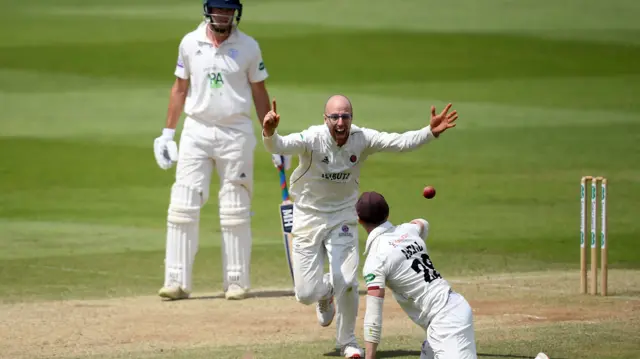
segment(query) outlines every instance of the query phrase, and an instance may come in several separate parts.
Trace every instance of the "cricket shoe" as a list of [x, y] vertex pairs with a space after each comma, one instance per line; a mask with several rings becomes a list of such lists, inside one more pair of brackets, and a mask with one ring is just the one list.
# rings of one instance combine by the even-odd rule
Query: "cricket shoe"
[[176, 300], [185, 299], [189, 298], [190, 294], [182, 289], [181, 287], [177, 286], [164, 286], [159, 290], [158, 294], [160, 297], [172, 300]]
[[364, 351], [357, 344], [353, 343], [354, 344], [347, 344], [346, 346], [342, 347], [341, 354], [342, 355], [346, 358], [364, 358]]
[[549, 357], [544, 353], [540, 352], [540, 354], [539, 352], [535, 358], [536, 359], [549, 359]]
[[332, 322], [335, 315], [335, 307], [332, 295], [325, 299], [322, 299], [317, 302], [316, 309], [318, 323], [323, 327], [329, 326]]
[[248, 290], [246, 290], [237, 284], [230, 284], [226, 292], [225, 293], [225, 298], [228, 300], [240, 300], [246, 298], [246, 297]]

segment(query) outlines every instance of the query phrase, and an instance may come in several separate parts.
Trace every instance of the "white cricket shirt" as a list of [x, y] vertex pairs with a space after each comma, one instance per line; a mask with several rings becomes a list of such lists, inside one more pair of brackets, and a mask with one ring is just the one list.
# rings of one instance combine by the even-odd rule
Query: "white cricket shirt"
[[207, 36], [206, 23], [202, 22], [198, 28], [184, 36], [180, 44], [176, 68], [174, 73], [178, 78], [190, 80], [190, 86], [183, 111], [190, 117], [202, 122], [235, 128], [244, 132], [252, 133], [251, 114], [253, 102], [251, 83], [264, 81], [268, 76], [257, 41], [236, 28], [227, 39], [217, 49]]
[[392, 292], [395, 299], [411, 319], [417, 324], [426, 329], [435, 314], [445, 306], [451, 289], [449, 283], [441, 277], [440, 273], [436, 270], [428, 254], [425, 242], [428, 232], [428, 221], [422, 234], [419, 225], [411, 223], [406, 223], [396, 226], [387, 221], [375, 229], [368, 236], [365, 248], [366, 259], [363, 268], [363, 275], [368, 289], [389, 288]]
[[359, 193], [359, 179], [361, 166], [370, 155], [377, 152], [401, 152], [413, 150], [435, 138], [429, 126], [418, 130], [401, 133], [387, 133], [352, 125], [347, 142], [340, 148], [332, 137], [326, 124], [308, 127], [305, 131], [282, 136], [275, 133], [270, 137], [263, 136], [263, 142], [269, 153], [299, 156], [299, 164], [290, 177], [290, 191], [297, 208], [314, 210], [320, 212], [332, 213], [350, 207], [354, 209]]

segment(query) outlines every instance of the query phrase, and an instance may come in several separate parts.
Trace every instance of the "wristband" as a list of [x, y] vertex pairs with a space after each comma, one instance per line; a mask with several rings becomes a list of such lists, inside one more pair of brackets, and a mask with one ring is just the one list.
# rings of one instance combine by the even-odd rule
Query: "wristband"
[[175, 134], [175, 129], [165, 128], [164, 128], [162, 132], [162, 137], [165, 137], [173, 139]]

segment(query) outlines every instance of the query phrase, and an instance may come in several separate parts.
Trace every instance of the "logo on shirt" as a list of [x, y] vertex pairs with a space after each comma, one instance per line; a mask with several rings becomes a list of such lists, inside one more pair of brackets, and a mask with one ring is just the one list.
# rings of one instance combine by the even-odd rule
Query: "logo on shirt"
[[341, 227], [342, 233], [339, 234], [339, 237], [353, 237], [353, 234], [349, 232], [349, 228], [346, 224]]
[[329, 162], [328, 156], [325, 156], [323, 160], [321, 162], [325, 163], [326, 164], [330, 163]]
[[177, 67], [182, 68], [184, 68], [184, 63], [180, 55], [177, 60]]
[[353, 163], [355, 163], [357, 160], [357, 156], [355, 155], [351, 155], [350, 157], [350, 161]]
[[364, 276], [364, 278], [366, 283], [368, 283], [372, 281], [376, 278], [375, 274], [371, 273]]
[[235, 60], [239, 53], [237, 49], [233, 48], [231, 48], [228, 52], [229, 57], [230, 57]]
[[409, 235], [405, 233], [405, 234], [402, 235], [397, 239], [390, 241], [389, 244], [394, 248], [395, 248], [401, 243], [405, 241], [409, 236]]
[[261, 61], [258, 67], [260, 71], [265, 70], [265, 65], [263, 61]]
[[210, 87], [213, 89], [219, 89], [223, 87], [224, 83], [223, 77], [221, 72], [211, 72], [210, 74], [209, 72], [209, 77]]
[[340, 182], [345, 183], [349, 180], [351, 173], [343, 172], [339, 173], [324, 173], [320, 176], [324, 179], [329, 180], [335, 182]]

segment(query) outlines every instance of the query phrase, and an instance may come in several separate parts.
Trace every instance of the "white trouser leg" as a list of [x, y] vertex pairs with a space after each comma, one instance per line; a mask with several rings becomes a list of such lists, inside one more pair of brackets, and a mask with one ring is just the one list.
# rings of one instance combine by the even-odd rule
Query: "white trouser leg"
[[427, 330], [427, 340], [435, 355], [435, 359], [477, 359], [472, 310], [469, 304], [463, 296], [457, 293], [452, 292], [446, 305], [433, 319]]
[[330, 265], [330, 270], [336, 305], [336, 317], [337, 343], [341, 346], [356, 343], [355, 327], [359, 305], [358, 290], [357, 271], [359, 262], [358, 251], [358, 236], [357, 225], [355, 222], [347, 221], [336, 226], [331, 232], [326, 243], [326, 248]]
[[428, 340], [425, 340], [422, 345], [420, 359], [434, 359], [435, 355], [432, 349], [429, 344]]
[[326, 232], [324, 228], [326, 220], [318, 215], [310, 213], [306, 213], [294, 207], [294, 215], [292, 232], [293, 236], [293, 249], [291, 255], [295, 286], [295, 293], [297, 301], [306, 305], [311, 305], [330, 294], [331, 290], [330, 283], [324, 280], [323, 272], [326, 255], [323, 243], [324, 236]]
[[179, 151], [179, 157], [176, 170], [176, 181], [172, 187], [167, 219], [166, 251], [165, 258], [165, 274], [164, 287], [180, 287], [187, 292], [192, 292], [192, 270], [199, 243], [199, 221], [200, 209], [207, 202], [210, 178], [212, 170], [212, 162], [208, 155], [195, 138], [197, 134], [185, 128], [181, 137]]
[[221, 249], [223, 268], [223, 285], [225, 292], [232, 283], [246, 290], [250, 289], [250, 269], [252, 242], [251, 223], [251, 207], [253, 183], [253, 158], [256, 140], [254, 135], [227, 128], [214, 127], [217, 146], [215, 152], [215, 162], [220, 180], [219, 203], [220, 222], [222, 235], [222, 244]]

